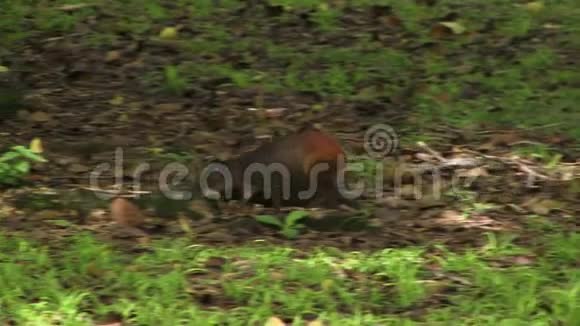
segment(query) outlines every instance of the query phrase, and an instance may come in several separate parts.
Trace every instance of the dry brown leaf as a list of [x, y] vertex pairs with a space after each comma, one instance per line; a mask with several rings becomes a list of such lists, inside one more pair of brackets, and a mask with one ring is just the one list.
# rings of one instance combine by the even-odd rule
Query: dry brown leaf
[[90, 3], [78, 3], [76, 4], [69, 4], [63, 5], [57, 8], [59, 10], [66, 12], [71, 12], [82, 9], [96, 6], [96, 4]]
[[113, 50], [106, 53], [104, 61], [108, 63], [115, 62], [121, 59], [121, 52], [117, 50]]
[[133, 227], [137, 227], [143, 224], [145, 220], [143, 215], [139, 208], [134, 204], [128, 200], [124, 198], [118, 197], [113, 200], [110, 207], [111, 211], [111, 216], [114, 221], [119, 224], [125, 226]]
[[450, 35], [451, 35], [451, 31], [446, 27], [439, 24], [437, 24], [433, 26], [431, 30], [431, 36], [434, 38], [439, 39], [444, 38]]
[[471, 178], [476, 178], [485, 176], [489, 176], [488, 170], [483, 167], [479, 167], [471, 169], [456, 172], [458, 177]]
[[379, 18], [381, 22], [381, 23], [390, 28], [397, 28], [401, 26], [402, 26], [402, 22], [400, 18], [395, 15], [389, 15]]
[[212, 257], [209, 257], [206, 261], [204, 265], [205, 268], [209, 269], [220, 270], [227, 264], [228, 260], [223, 257], [216, 256]]
[[90, 169], [90, 167], [79, 163], [72, 163], [67, 169], [69, 172], [74, 173], [84, 173], [89, 171]]
[[438, 161], [433, 155], [425, 153], [416, 153], [415, 156], [418, 159], [425, 162], [436, 162]]
[[287, 108], [279, 107], [281, 108], [274, 108], [266, 109], [264, 112], [264, 116], [267, 118], [278, 118], [282, 116], [287, 110]]
[[156, 110], [154, 111], [157, 111], [163, 114], [167, 114], [174, 113], [180, 111], [183, 107], [184, 106], [180, 103], [160, 103], [156, 105]]
[[513, 258], [513, 263], [516, 265], [530, 265], [534, 263], [535, 261], [534, 257], [526, 256], [516, 256], [514, 257]]

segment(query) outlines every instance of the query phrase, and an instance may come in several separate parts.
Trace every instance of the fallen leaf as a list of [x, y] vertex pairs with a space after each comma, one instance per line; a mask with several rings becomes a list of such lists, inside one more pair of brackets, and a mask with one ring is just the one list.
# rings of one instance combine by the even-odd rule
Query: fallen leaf
[[489, 176], [488, 170], [483, 167], [479, 167], [471, 169], [456, 172], [458, 177], [471, 178], [476, 178], [485, 176]]
[[226, 263], [227, 263], [227, 259], [223, 257], [213, 256], [215, 257], [209, 257], [206, 261], [204, 265], [207, 269], [221, 270]]
[[272, 108], [270, 109], [266, 109], [264, 112], [265, 117], [270, 118], [278, 118], [282, 116], [285, 111], [286, 113], [287, 109], [288, 108]]
[[78, 10], [89, 7], [91, 7], [95, 6], [95, 4], [89, 3], [79, 3], [75, 4], [68, 4], [58, 7], [59, 10], [67, 12], [70, 12]]
[[30, 144], [29, 147], [31, 151], [37, 154], [39, 154], [43, 152], [43, 148], [41, 139], [37, 137], [33, 139]]
[[425, 153], [416, 153], [415, 156], [418, 159], [425, 162], [437, 162], [437, 158], [432, 155]]
[[124, 102], [124, 97], [120, 95], [115, 95], [109, 102], [109, 104], [116, 106], [119, 106], [123, 104]]
[[285, 324], [280, 318], [276, 317], [270, 317], [264, 325], [267, 326], [286, 326], [286, 322]]
[[525, 4], [525, 7], [528, 11], [536, 13], [542, 11], [545, 7], [543, 2], [541, 1], [534, 1]]
[[533, 264], [535, 260], [534, 259], [533, 257], [523, 256], [517, 256], [513, 257], [513, 263], [516, 265], [529, 265]]
[[173, 113], [182, 109], [183, 107], [184, 106], [180, 103], [161, 103], [156, 105], [156, 111], [158, 111], [160, 113]]
[[454, 22], [442, 22], [434, 25], [431, 29], [431, 35], [433, 38], [440, 39], [448, 37], [451, 35], [456, 35], [465, 32], [465, 28], [458, 23]]
[[381, 17], [380, 19], [381, 23], [390, 28], [397, 28], [401, 26], [402, 24], [402, 22], [400, 18], [394, 15], [387, 15], [389, 16]]
[[438, 102], [442, 103], [446, 103], [450, 102], [451, 96], [450, 94], [446, 92], [442, 92], [434, 96], [434, 97]]
[[7, 67], [2, 65], [0, 65], [0, 73], [6, 73], [10, 71], [11, 70]]
[[160, 32], [159, 37], [162, 39], [166, 40], [173, 39], [177, 38], [178, 34], [178, 29], [175, 27], [166, 27]]
[[50, 121], [52, 119], [51, 115], [45, 112], [41, 111], [37, 111], [32, 113], [27, 117], [33, 122], [42, 123]]
[[121, 58], [121, 52], [116, 50], [114, 50], [107, 52], [107, 54], [105, 56], [105, 62], [109, 63], [117, 61]]
[[70, 165], [67, 170], [70, 172], [75, 173], [81, 173], [88, 172], [90, 169], [91, 168], [87, 166], [79, 163], [74, 163]]
[[458, 22], [441, 22], [440, 25], [446, 27], [454, 33], [452, 34], [463, 34], [466, 30], [466, 29], [463, 25]]
[[143, 224], [145, 220], [139, 208], [134, 204], [128, 200], [124, 198], [118, 197], [113, 200], [110, 205], [111, 215], [112, 219], [117, 223], [121, 225], [133, 227], [137, 227]]

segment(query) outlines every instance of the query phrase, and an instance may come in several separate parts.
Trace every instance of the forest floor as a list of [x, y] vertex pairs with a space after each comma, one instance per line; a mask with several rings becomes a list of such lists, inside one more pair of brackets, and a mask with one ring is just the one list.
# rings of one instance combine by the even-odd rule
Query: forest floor
[[[3, 3], [0, 24], [0, 324], [11, 325], [483, 325], [580, 325], [580, 184], [579, 171], [580, 109], [580, 8], [575, 1], [479, 1], [432, 0], [398, 1], [239, 0], [121, 1], [98, 0], [82, 3], [61, 0]], [[306, 124], [314, 124], [337, 137], [349, 155], [356, 178], [367, 186], [357, 210], [287, 209], [281, 217], [268, 209], [233, 202], [210, 205], [202, 199], [174, 201], [155, 194], [161, 171], [171, 163], [181, 163], [195, 176], [209, 160], [230, 158], [271, 138], [293, 132]], [[153, 192], [135, 200], [147, 217], [139, 234], [120, 227], [110, 219], [110, 200], [95, 197], [95, 189], [110, 189], [117, 182], [110, 168], [95, 182], [88, 177], [105, 163], [115, 166], [121, 151], [124, 187], [135, 185], [134, 171], [149, 163], [142, 187]], [[396, 171], [415, 171], [422, 184], [405, 177], [399, 186]], [[29, 166], [22, 162], [35, 151], [48, 161]]]

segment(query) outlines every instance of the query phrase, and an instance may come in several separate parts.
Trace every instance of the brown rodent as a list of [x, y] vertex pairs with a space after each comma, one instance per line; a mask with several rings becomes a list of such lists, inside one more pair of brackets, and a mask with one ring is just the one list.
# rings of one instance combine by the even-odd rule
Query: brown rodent
[[[317, 129], [308, 127], [289, 135], [265, 144], [253, 151], [245, 153], [236, 158], [219, 163], [230, 171], [232, 178], [230, 193], [226, 192], [228, 188], [223, 175], [214, 172], [208, 175], [207, 184], [211, 189], [221, 194], [221, 198], [230, 199], [244, 199], [279, 209], [282, 206], [308, 206], [334, 208], [343, 202], [352, 205], [351, 201], [345, 199], [338, 190], [338, 176], [344, 170], [346, 157], [342, 148], [336, 139]], [[264, 181], [263, 175], [270, 176], [271, 186], [264, 186]], [[244, 186], [244, 179], [248, 180], [246, 187], [249, 191], [245, 198], [243, 194]], [[255, 165], [256, 163], [265, 165], [268, 170]], [[312, 189], [311, 195], [306, 195], [305, 191]], [[258, 171], [252, 175], [250, 171]], [[287, 171], [282, 173], [277, 171]]]

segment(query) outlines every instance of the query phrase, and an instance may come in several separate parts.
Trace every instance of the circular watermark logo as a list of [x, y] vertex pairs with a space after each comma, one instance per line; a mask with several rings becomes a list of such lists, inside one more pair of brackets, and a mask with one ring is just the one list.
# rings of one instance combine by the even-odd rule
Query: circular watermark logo
[[379, 124], [373, 126], [366, 131], [364, 138], [364, 147], [368, 155], [375, 158], [382, 158], [392, 153], [397, 149], [399, 141], [397, 134], [391, 126], [383, 124]]

